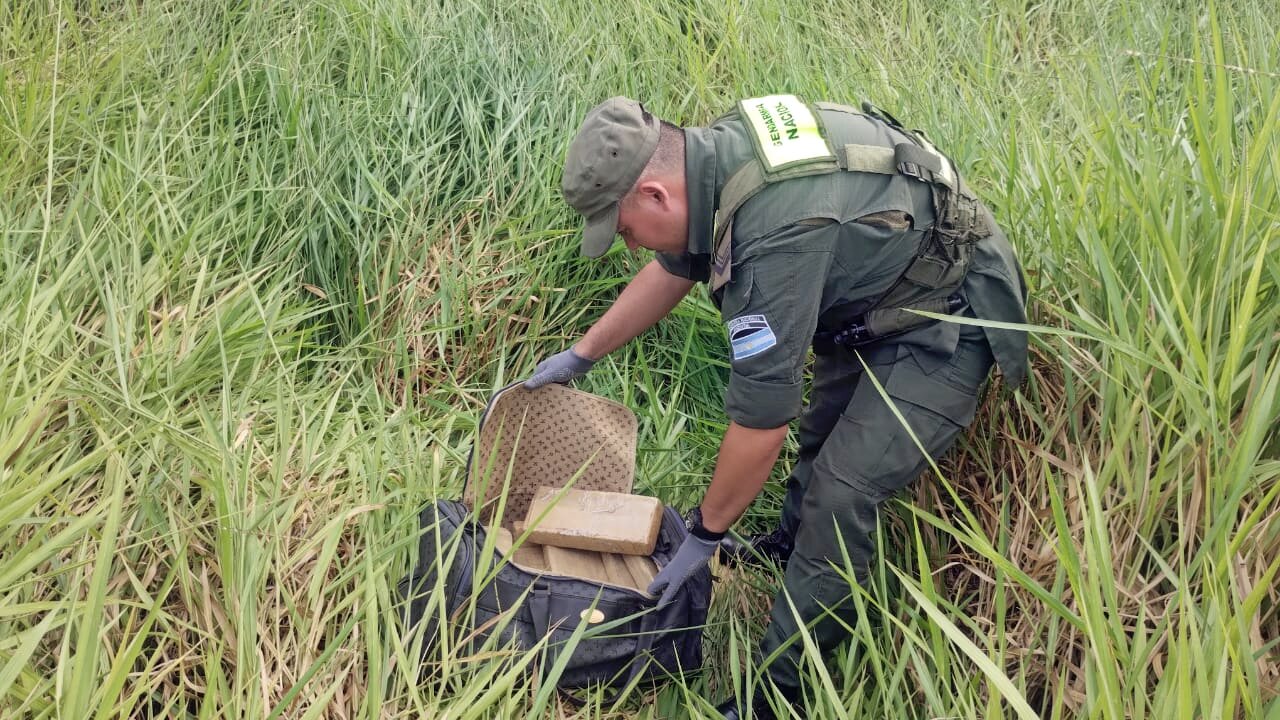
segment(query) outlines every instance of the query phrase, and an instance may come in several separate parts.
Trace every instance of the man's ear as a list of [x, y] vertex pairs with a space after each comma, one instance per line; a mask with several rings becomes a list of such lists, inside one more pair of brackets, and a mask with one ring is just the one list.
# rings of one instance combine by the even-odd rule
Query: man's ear
[[638, 188], [642, 197], [648, 202], [652, 202], [665, 207], [669, 205], [670, 201], [670, 192], [662, 182], [655, 180], [649, 180], [641, 183]]

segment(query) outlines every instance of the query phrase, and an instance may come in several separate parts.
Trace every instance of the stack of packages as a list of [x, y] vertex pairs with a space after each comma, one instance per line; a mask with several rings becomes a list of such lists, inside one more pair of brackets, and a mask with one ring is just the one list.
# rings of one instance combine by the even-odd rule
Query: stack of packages
[[512, 529], [497, 528], [496, 547], [514, 563], [529, 570], [581, 578], [645, 592], [657, 570], [652, 558], [662, 521], [663, 507], [658, 499], [615, 492], [592, 491], [542, 486], [535, 493], [523, 522], [515, 522]]

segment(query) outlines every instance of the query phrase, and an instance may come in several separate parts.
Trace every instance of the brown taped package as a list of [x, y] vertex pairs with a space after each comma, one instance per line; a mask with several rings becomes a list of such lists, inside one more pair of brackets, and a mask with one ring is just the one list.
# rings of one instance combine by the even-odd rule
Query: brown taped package
[[498, 527], [494, 529], [495, 536], [494, 541], [495, 547], [499, 553], [506, 555], [510, 554], [513, 543], [512, 533], [506, 528], [502, 527]]
[[549, 571], [553, 573], [602, 582], [646, 592], [655, 574], [654, 562], [647, 557], [603, 553], [551, 546], [544, 546]]
[[498, 527], [496, 531], [495, 546], [500, 553], [510, 558], [511, 562], [528, 570], [544, 571], [603, 582], [645, 591], [655, 576], [655, 565], [649, 557], [594, 552], [540, 545], [526, 542], [512, 552], [513, 534], [505, 528]]
[[543, 545], [620, 554], [647, 556], [653, 552], [661, 523], [663, 509], [660, 501], [655, 498], [619, 493], [543, 487], [539, 488], [530, 505], [525, 521], [530, 528], [529, 540]]
[[636, 587], [636, 583], [627, 567], [626, 563], [623, 559], [624, 556], [611, 553], [602, 553], [601, 556], [607, 576], [610, 583], [630, 587]]
[[496, 529], [495, 547], [502, 555], [510, 557], [511, 562], [528, 570], [545, 571], [549, 569], [546, 558], [544, 548], [527, 540], [518, 547], [512, 550], [514, 542], [512, 532], [502, 526]]
[[645, 592], [656, 576], [657, 572], [656, 566], [652, 558], [630, 555], [621, 556], [638, 588]]
[[566, 575], [601, 582], [613, 582], [608, 575], [601, 554], [597, 552], [552, 546], [545, 546], [545, 551], [550, 572], [554, 574]]

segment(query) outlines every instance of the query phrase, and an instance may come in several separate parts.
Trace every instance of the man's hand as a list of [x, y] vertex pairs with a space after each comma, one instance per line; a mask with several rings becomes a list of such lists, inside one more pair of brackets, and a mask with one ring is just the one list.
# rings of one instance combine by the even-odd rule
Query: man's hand
[[532, 390], [553, 382], [562, 384], [566, 384], [587, 374], [596, 362], [579, 355], [571, 348], [545, 359], [536, 366], [534, 374], [523, 383], [524, 388]]
[[661, 594], [658, 604], [665, 605], [673, 600], [677, 591], [693, 574], [708, 564], [711, 557], [719, 546], [718, 541], [704, 540], [691, 534], [686, 538], [673, 557], [657, 575], [646, 591], [651, 595]]
[[695, 282], [669, 274], [656, 260], [652, 260], [636, 275], [609, 309], [583, 336], [572, 348], [547, 358], [536, 366], [534, 374], [523, 383], [526, 389], [535, 389], [551, 382], [566, 383], [585, 375], [596, 361], [625, 344], [665, 316], [691, 289]]

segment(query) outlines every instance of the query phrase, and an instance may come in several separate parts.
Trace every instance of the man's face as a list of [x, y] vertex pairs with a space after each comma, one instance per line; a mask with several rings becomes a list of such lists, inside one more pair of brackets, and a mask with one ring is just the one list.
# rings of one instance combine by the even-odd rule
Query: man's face
[[687, 248], [688, 228], [688, 207], [683, 183], [673, 180], [644, 180], [619, 203], [618, 231], [628, 248], [634, 253], [639, 247], [657, 252], [674, 253], [684, 252]]

